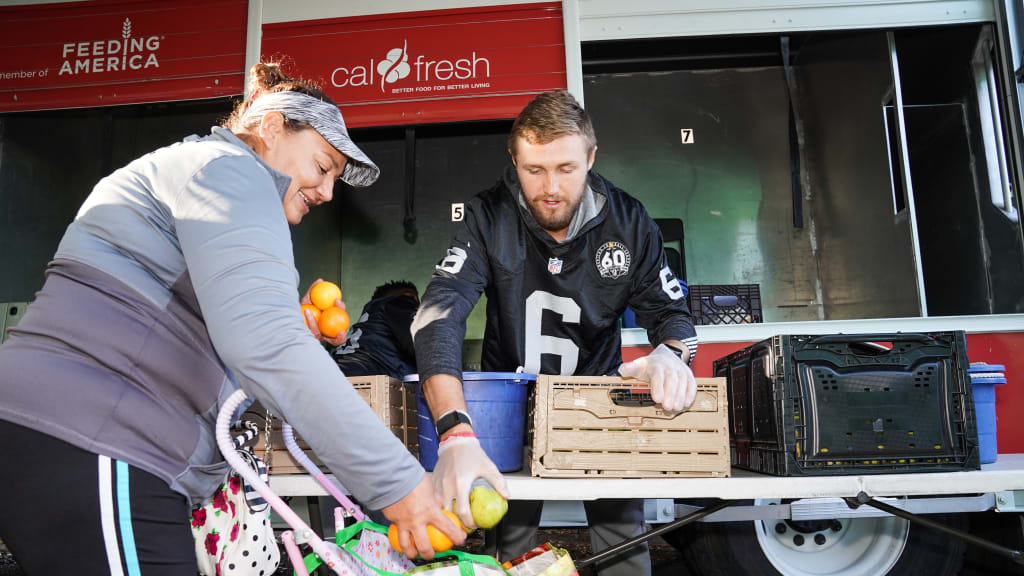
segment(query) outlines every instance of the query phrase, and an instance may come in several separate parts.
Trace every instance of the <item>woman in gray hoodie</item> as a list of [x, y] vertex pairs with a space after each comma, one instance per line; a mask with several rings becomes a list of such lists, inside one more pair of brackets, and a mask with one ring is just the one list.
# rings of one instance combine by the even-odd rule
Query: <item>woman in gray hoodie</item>
[[425, 527], [432, 523], [460, 544], [466, 536], [441, 514], [437, 498], [422, 468], [360, 398], [303, 323], [289, 230], [313, 208], [331, 200], [336, 178], [356, 187], [374, 183], [380, 171], [350, 139], [338, 107], [312, 85], [286, 77], [276, 65], [257, 64], [251, 72], [251, 99], [241, 102], [222, 127], [140, 157], [98, 182], [67, 230], [47, 270], [45, 284], [0, 352], [0, 452], [5, 456], [0, 478], [0, 536], [29, 574], [195, 575], [195, 556], [188, 522], [190, 507], [210, 497], [227, 470], [214, 440], [214, 422], [221, 403], [238, 387], [293, 425], [335, 475], [369, 508], [378, 509], [398, 525], [403, 551], [433, 557]]

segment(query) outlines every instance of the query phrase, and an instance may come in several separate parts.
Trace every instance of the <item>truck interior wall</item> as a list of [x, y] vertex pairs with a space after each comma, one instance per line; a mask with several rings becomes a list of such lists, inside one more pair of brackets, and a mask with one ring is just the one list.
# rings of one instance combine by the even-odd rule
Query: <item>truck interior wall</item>
[[0, 264], [0, 301], [31, 301], [42, 285], [46, 265], [52, 258], [67, 226], [74, 218], [81, 204], [97, 182], [111, 171], [156, 148], [175, 142], [192, 133], [204, 134], [232, 109], [227, 98], [208, 101], [9, 114], [0, 116]]
[[894, 31], [899, 60], [910, 167], [915, 199], [924, 278], [929, 315], [938, 316], [993, 313], [993, 305], [980, 209], [981, 201], [989, 202], [988, 179], [971, 60], [982, 27], [975, 25]]
[[915, 269], [909, 223], [905, 214], [895, 217], [882, 101], [893, 87], [887, 39], [884, 31], [836, 34], [815, 34], [800, 45], [796, 61], [797, 81], [806, 147], [806, 167], [812, 200], [807, 209], [814, 216], [825, 319], [912, 317], [919, 315]]
[[[759, 284], [765, 321], [817, 320], [816, 275], [809, 227], [795, 228], [793, 224], [790, 168], [788, 98], [781, 65], [726, 68], [586, 74], [584, 82], [586, 105], [593, 118], [599, 144], [595, 169], [644, 203], [653, 218], [680, 218], [684, 225], [686, 273], [689, 284]], [[693, 130], [693, 144], [683, 144], [681, 129]]]
[[[341, 262], [341, 275], [346, 303], [359, 309], [368, 301], [375, 287], [387, 281], [403, 279], [414, 282], [422, 294], [438, 262], [448, 249], [457, 224], [452, 221], [452, 203], [466, 202], [475, 194], [493, 185], [509, 161], [506, 142], [511, 121], [497, 121], [415, 127], [415, 150], [414, 199], [415, 233], [407, 235], [403, 225], [407, 174], [405, 134], [403, 128], [353, 130], [353, 137], [367, 154], [380, 166], [382, 175], [371, 189], [344, 188], [338, 199], [339, 210], [343, 210], [338, 219], [344, 256]], [[482, 297], [467, 323], [467, 339], [478, 339], [483, 337], [486, 298]]]

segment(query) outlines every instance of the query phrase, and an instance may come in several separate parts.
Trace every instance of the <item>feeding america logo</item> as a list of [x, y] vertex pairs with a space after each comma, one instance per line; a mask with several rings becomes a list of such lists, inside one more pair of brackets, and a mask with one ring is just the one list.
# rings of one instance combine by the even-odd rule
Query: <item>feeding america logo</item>
[[[490, 78], [490, 62], [486, 57], [478, 56], [475, 50], [464, 57], [453, 59], [430, 59], [421, 54], [410, 60], [406, 39], [401, 47], [388, 50], [383, 60], [376, 61], [372, 58], [365, 64], [335, 68], [331, 77], [332, 85], [338, 88], [370, 86], [379, 85], [381, 92], [388, 92], [388, 86], [408, 78], [420, 85], [409, 87], [391, 87], [391, 93], [429, 92], [473, 88], [488, 88], [491, 84], [485, 80]], [[454, 81], [468, 81], [454, 84], [437, 84], [437, 82], [452, 82]]]
[[121, 37], [113, 39], [64, 43], [62, 47], [62, 63], [58, 75], [75, 75], [119, 71], [138, 70], [152, 67], [159, 68], [159, 62], [156, 54], [160, 47], [161, 37], [156, 35], [148, 36], [133, 36], [132, 25], [130, 18], [125, 18], [121, 27]]

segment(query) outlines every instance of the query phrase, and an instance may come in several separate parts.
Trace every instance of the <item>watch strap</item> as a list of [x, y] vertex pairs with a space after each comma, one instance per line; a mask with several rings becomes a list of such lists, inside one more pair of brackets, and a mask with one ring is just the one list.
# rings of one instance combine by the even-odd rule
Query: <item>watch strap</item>
[[451, 410], [441, 415], [437, 420], [435, 424], [436, 433], [438, 438], [457, 425], [463, 423], [468, 424], [472, 427], [472, 420], [468, 414], [461, 410]]

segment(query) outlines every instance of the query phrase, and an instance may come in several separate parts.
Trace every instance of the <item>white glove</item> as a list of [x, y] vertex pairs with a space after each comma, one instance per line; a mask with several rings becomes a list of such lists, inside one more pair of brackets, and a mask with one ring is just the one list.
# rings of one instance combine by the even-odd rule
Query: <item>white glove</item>
[[452, 435], [442, 441], [438, 449], [438, 459], [433, 472], [434, 489], [441, 495], [445, 509], [452, 509], [452, 502], [455, 501], [455, 512], [467, 528], [472, 530], [477, 527], [473, 519], [469, 503], [469, 496], [473, 481], [480, 477], [486, 480], [507, 500], [509, 496], [505, 480], [495, 465], [487, 456], [476, 437], [470, 436]]
[[697, 388], [695, 378], [690, 368], [664, 344], [660, 344], [647, 356], [620, 365], [619, 372], [623, 377], [630, 377], [649, 382], [651, 386], [651, 396], [654, 401], [661, 404], [666, 411], [673, 412], [690, 408], [695, 401]]

